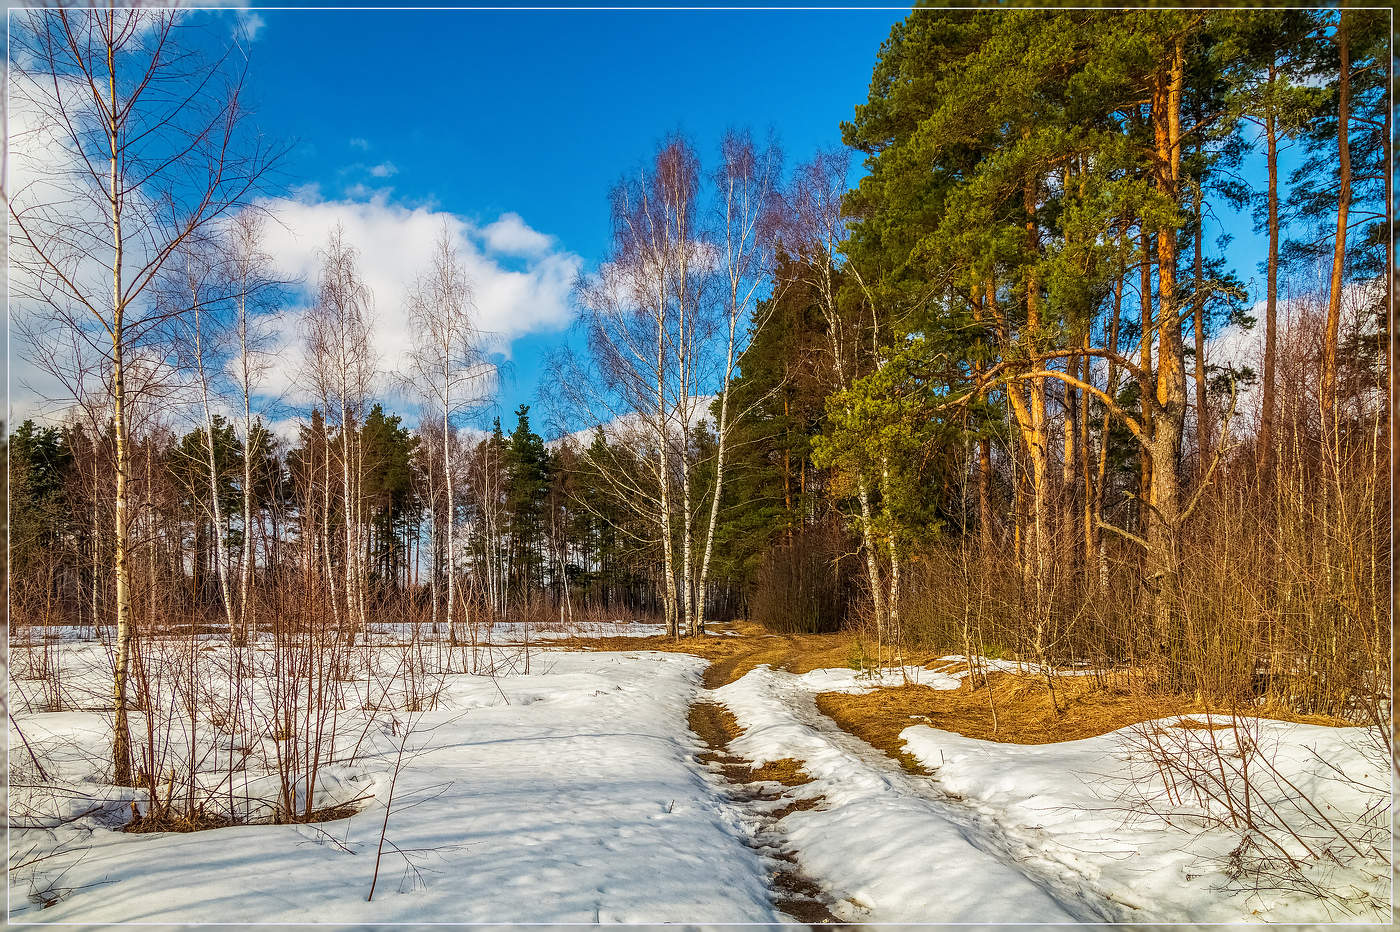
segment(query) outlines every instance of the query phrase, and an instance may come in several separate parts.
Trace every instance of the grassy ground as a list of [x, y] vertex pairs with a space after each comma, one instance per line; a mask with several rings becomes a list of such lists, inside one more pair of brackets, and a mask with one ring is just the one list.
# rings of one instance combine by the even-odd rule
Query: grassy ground
[[[917, 684], [878, 688], [866, 694], [820, 693], [817, 706], [841, 727], [889, 754], [910, 770], [920, 769], [904, 750], [899, 734], [912, 724], [925, 724], [969, 737], [1015, 744], [1040, 744], [1094, 737], [1143, 721], [1215, 711], [1193, 697], [1156, 694], [1134, 688], [1131, 671], [1118, 671], [1111, 677], [1056, 675], [1051, 683], [1042, 675], [998, 673], [966, 679], [957, 690], [937, 690]], [[555, 643], [575, 649], [680, 651], [712, 661], [704, 674], [704, 686], [711, 689], [734, 681], [761, 664], [799, 674], [817, 669], [850, 666], [865, 654], [853, 633], [805, 634], [773, 634], [751, 621], [711, 626], [715, 631], [733, 631], [738, 635], [708, 635], [702, 638], [632, 637], [587, 638]], [[1261, 717], [1326, 725], [1346, 725], [1342, 721], [1316, 716], [1300, 716], [1283, 709], [1250, 709]], [[908, 651], [904, 662], [952, 672], [961, 667], [938, 661], [940, 651]], [[708, 721], [699, 724], [720, 736], [726, 729]], [[723, 734], [725, 744], [733, 734]]]
[[[732, 623], [710, 625], [711, 631], [735, 632], [737, 636], [723, 634], [692, 638], [673, 639], [664, 636], [575, 638], [550, 641], [550, 645], [573, 649], [617, 651], [654, 650], [690, 653], [712, 661], [705, 673], [704, 686], [711, 689], [733, 682], [758, 666], [767, 664], [774, 668], [800, 674], [818, 669], [847, 667], [865, 654], [857, 638], [849, 632], [818, 634], [773, 634], [754, 622], [737, 621]], [[921, 665], [933, 663], [940, 654], [931, 650], [906, 657], [906, 662]]]

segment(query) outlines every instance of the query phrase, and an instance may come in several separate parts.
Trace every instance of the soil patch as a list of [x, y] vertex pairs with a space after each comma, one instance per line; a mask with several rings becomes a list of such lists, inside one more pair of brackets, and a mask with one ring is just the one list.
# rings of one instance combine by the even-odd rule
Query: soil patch
[[689, 710], [689, 726], [713, 751], [721, 751], [726, 748], [729, 742], [741, 734], [742, 730], [731, 712], [724, 706], [715, 702], [701, 700], [692, 703]]
[[749, 780], [776, 782], [789, 787], [804, 785], [812, 782], [812, 777], [805, 772], [802, 761], [791, 758], [785, 758], [769, 762], [750, 770]]
[[[699, 760], [719, 770], [729, 784], [729, 796], [741, 804], [759, 801], [770, 803], [784, 799], [785, 795], [772, 789], [770, 784], [777, 783], [789, 788], [811, 782], [800, 761], [789, 757], [757, 766], [728, 752], [729, 742], [743, 732], [735, 718], [722, 704], [702, 699], [692, 703], [689, 712], [690, 727], [709, 749], [697, 755]], [[754, 846], [765, 853], [793, 865], [775, 872], [769, 877], [776, 907], [799, 922], [810, 924], [834, 923], [839, 920], [830, 912], [820, 886], [796, 869], [794, 855], [779, 846], [765, 842], [765, 836], [777, 835], [771, 828], [777, 821], [792, 812], [815, 808], [824, 798], [795, 799], [776, 809], [766, 808], [758, 812], [766, 825], [755, 835]]]
[[815, 809], [826, 801], [826, 797], [820, 794], [816, 796], [800, 798], [774, 810], [770, 814], [775, 820], [779, 820], [794, 812]]
[[821, 901], [822, 890], [816, 883], [796, 871], [780, 870], [773, 875], [771, 882], [777, 894], [774, 902], [779, 909], [799, 922], [811, 925], [840, 922]]

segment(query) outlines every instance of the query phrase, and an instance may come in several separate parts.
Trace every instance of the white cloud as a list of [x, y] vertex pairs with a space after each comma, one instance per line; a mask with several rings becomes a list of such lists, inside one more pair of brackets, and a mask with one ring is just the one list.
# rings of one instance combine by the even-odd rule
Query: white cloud
[[[1251, 368], [1256, 376], [1253, 383], [1239, 388], [1236, 406], [1236, 430], [1251, 430], [1258, 421], [1262, 399], [1262, 379], [1264, 354], [1266, 301], [1258, 299], [1249, 311], [1255, 322], [1254, 327], [1247, 329], [1231, 323], [1206, 342], [1206, 360], [1213, 367]], [[1278, 347], [1281, 352], [1292, 342], [1309, 339], [1305, 317], [1321, 318], [1325, 313], [1327, 285], [1320, 279], [1308, 283], [1297, 293], [1280, 295], [1277, 308]], [[1344, 335], [1357, 327], [1360, 315], [1379, 301], [1380, 279], [1348, 282], [1342, 289], [1341, 310], [1341, 328]], [[1320, 331], [1320, 323], [1314, 322], [1314, 332]]]
[[[525, 335], [564, 329], [573, 317], [568, 297], [583, 260], [555, 245], [555, 238], [532, 229], [516, 214], [506, 214], [491, 223], [477, 223], [427, 204], [411, 208], [390, 202], [390, 191], [360, 188], [360, 198], [324, 200], [314, 182], [294, 189], [288, 196], [264, 204], [277, 219], [265, 225], [265, 250], [275, 258], [277, 277], [300, 282], [292, 291], [295, 297], [277, 326], [275, 365], [262, 388], [265, 396], [300, 405], [310, 401], [298, 384], [302, 358], [300, 322], [303, 310], [314, 300], [320, 255], [331, 229], [339, 222], [359, 254], [362, 275], [374, 295], [375, 344], [382, 368], [391, 374], [404, 371], [409, 347], [407, 297], [414, 279], [424, 268], [445, 223], [474, 284], [479, 328], [488, 334], [493, 349], [508, 354], [511, 341]], [[59, 143], [27, 107], [15, 106], [10, 115], [12, 151], [5, 169], [22, 202], [49, 202], [81, 212], [82, 204], [69, 202], [51, 190], [54, 166], [72, 164]], [[57, 418], [67, 406], [67, 387], [33, 362], [32, 349], [17, 338], [13, 350], [11, 417]], [[111, 274], [97, 248], [74, 260], [71, 272], [100, 296]], [[21, 311], [37, 286], [18, 274], [11, 282], [11, 312]], [[515, 259], [506, 269], [499, 259], [507, 254]], [[125, 259], [135, 262], [140, 251], [131, 249]], [[386, 378], [383, 393], [394, 402]]]
[[[334, 201], [282, 199], [264, 204], [277, 219], [267, 226], [265, 248], [275, 259], [279, 277], [299, 280], [299, 306], [286, 314], [277, 338], [279, 366], [264, 388], [268, 395], [282, 394], [296, 405], [312, 401], [298, 384], [302, 359], [300, 315], [314, 299], [321, 252], [333, 227], [342, 224], [346, 241], [357, 249], [360, 271], [373, 296], [373, 326], [380, 367], [389, 374], [406, 372], [410, 341], [407, 307], [413, 280], [424, 268], [445, 223], [473, 284], [478, 327], [489, 335], [493, 348], [506, 352], [511, 341], [527, 334], [562, 330], [571, 320], [570, 292], [583, 260], [565, 250], [538, 250], [518, 268], [504, 269], [492, 256], [491, 230], [507, 218], [482, 226], [451, 213], [426, 207], [412, 209], [390, 203], [383, 194], [369, 201], [343, 200]], [[519, 227], [521, 240], [553, 244], [553, 238], [529, 228], [518, 216], [508, 214]]]
[[250, 41], [255, 41], [266, 25], [265, 19], [256, 12], [249, 10], [243, 10], [238, 13], [239, 28], [238, 33], [240, 37]]
[[385, 178], [390, 177], [399, 172], [397, 168], [391, 161], [387, 161], [373, 166], [368, 170], [372, 176], [378, 178]]
[[364, 137], [353, 137], [348, 140], [349, 147], [363, 151], [368, 151], [370, 144]]
[[345, 197], [351, 201], [369, 200], [375, 197], [387, 198], [393, 188], [377, 189], [358, 181], [345, 189]]
[[549, 250], [553, 243], [553, 238], [530, 228], [518, 214], [512, 212], [504, 214], [498, 219], [481, 230], [488, 246], [493, 252], [514, 256], [530, 256], [539, 255]]
[[[597, 423], [570, 432], [546, 443], [547, 448], [556, 449], [568, 444], [580, 449], [588, 448], [600, 429], [610, 444], [639, 444], [646, 446], [654, 443], [656, 428], [644, 418], [631, 412], [615, 415], [602, 424]], [[703, 426], [711, 430], [715, 429], [712, 405], [718, 396], [714, 394], [689, 396], [681, 411], [671, 410], [670, 432], [675, 439], [681, 437], [678, 429], [679, 419], [683, 417], [691, 430]]]

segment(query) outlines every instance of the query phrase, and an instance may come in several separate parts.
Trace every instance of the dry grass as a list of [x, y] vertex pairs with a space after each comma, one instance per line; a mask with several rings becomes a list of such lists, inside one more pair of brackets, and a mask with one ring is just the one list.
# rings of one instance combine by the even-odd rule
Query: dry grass
[[799, 798], [772, 811], [770, 815], [774, 820], [779, 820], [794, 812], [816, 809], [827, 801], [825, 795], [820, 794], [810, 797]]
[[[201, 807], [193, 816], [178, 814], [163, 815], [153, 814], [137, 814], [133, 804], [133, 818], [121, 827], [123, 832], [135, 834], [156, 833], [189, 833], [230, 827], [249, 823], [236, 821], [223, 816], [206, 814]], [[293, 821], [298, 824], [311, 824], [335, 821], [349, 818], [360, 811], [362, 802], [369, 797], [362, 797], [355, 800], [314, 810], [309, 815], [297, 818]]]
[[783, 758], [749, 769], [746, 779], [756, 782], [776, 782], [789, 787], [799, 786], [812, 782], [812, 778], [803, 768], [804, 762], [793, 758]]
[[706, 701], [695, 701], [689, 708], [689, 726], [713, 751], [721, 751], [726, 748], [729, 742], [741, 734], [742, 730], [731, 712], [726, 708], [718, 703]]
[[[777, 634], [769, 632], [755, 622], [737, 621], [726, 624], [711, 624], [711, 630], [737, 632], [738, 636], [722, 635], [675, 639], [663, 636], [574, 638], [551, 641], [548, 646], [579, 650], [628, 651], [659, 651], [687, 653], [712, 661], [704, 674], [703, 685], [709, 690], [733, 682], [760, 665], [799, 674], [826, 668], [843, 668], [851, 666], [852, 658], [861, 654], [856, 636], [849, 631], [819, 634]], [[938, 654], [926, 651], [907, 656], [906, 663], [921, 664], [931, 662]]]
[[224, 817], [207, 815], [202, 810], [192, 816], [174, 815], [163, 817], [155, 815], [144, 815], [136, 816], [122, 827], [123, 832], [135, 834], [156, 833], [189, 833], [228, 827], [237, 824]]
[[[1091, 676], [1056, 676], [1053, 699], [1044, 676], [995, 672], [972, 688], [967, 681], [956, 690], [937, 690], [921, 685], [883, 687], [862, 695], [824, 693], [817, 696], [817, 707], [845, 730], [889, 754], [912, 772], [927, 772], [904, 749], [899, 734], [912, 724], [924, 724], [972, 738], [1015, 744], [1044, 744], [1098, 736], [1144, 721], [1177, 716], [1179, 728], [1210, 727], [1188, 716], [1217, 711], [1190, 697], [1155, 694], [1125, 671], [1106, 684]], [[703, 638], [631, 637], [576, 639], [559, 644], [574, 649], [613, 650], [658, 650], [690, 653], [711, 661], [702, 681], [710, 689], [733, 682], [761, 664], [799, 674], [817, 669], [847, 667], [860, 650], [852, 632], [792, 635], [770, 633], [752, 622], [736, 622], [721, 628], [739, 632], [739, 636], [707, 636]], [[719, 753], [740, 732], [732, 714], [716, 703], [700, 702], [691, 707], [691, 728]], [[796, 774], [775, 768], [773, 778], [750, 774], [745, 763], [716, 752], [705, 757], [720, 764], [735, 781], [793, 778]], [[1249, 709], [1257, 717], [1333, 726], [1349, 724], [1337, 718], [1302, 715], [1274, 706]], [[963, 668], [962, 661], [939, 661], [936, 653], [906, 654], [905, 663], [924, 665], [937, 672], [955, 672]]]
[[[817, 697], [818, 708], [846, 730], [899, 760], [909, 771], [923, 772], [917, 761], [904, 750], [899, 734], [910, 725], [924, 724], [972, 738], [1015, 744], [1043, 744], [1094, 737], [1145, 721], [1176, 716], [1199, 715], [1209, 711], [1199, 701], [1179, 696], [1153, 695], [1119, 686], [1103, 686], [1086, 676], [1058, 677], [1054, 686], [1057, 712], [1044, 677], [997, 673], [972, 689], [966, 681], [956, 690], [937, 690], [921, 685], [884, 687], [863, 695], [824, 693]], [[1290, 714], [1277, 708], [1250, 710], [1259, 717], [1332, 726], [1349, 724], [1338, 719]], [[1206, 723], [1181, 717], [1176, 725], [1187, 728], [1207, 728]]]

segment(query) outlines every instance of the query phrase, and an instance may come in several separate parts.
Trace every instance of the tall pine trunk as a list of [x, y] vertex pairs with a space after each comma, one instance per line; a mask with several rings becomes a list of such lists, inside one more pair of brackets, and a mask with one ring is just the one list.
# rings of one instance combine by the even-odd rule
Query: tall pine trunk
[[1210, 423], [1207, 396], [1206, 371], [1206, 348], [1204, 318], [1205, 292], [1203, 286], [1203, 235], [1202, 190], [1198, 182], [1195, 188], [1194, 197], [1193, 267], [1194, 275], [1194, 292], [1192, 300], [1194, 341], [1194, 371], [1198, 470], [1203, 476], [1211, 452]]
[[[1257, 442], [1260, 474], [1267, 479], [1273, 468], [1274, 444], [1273, 433], [1276, 416], [1277, 344], [1277, 294], [1280, 230], [1278, 184], [1278, 127], [1276, 114], [1272, 105], [1265, 114], [1265, 132], [1268, 179], [1267, 200], [1268, 251], [1266, 265], [1265, 339], [1263, 362], [1260, 426]], [[1269, 87], [1273, 87], [1276, 81], [1276, 64], [1271, 60], [1269, 67]]]
[[1340, 59], [1338, 102], [1338, 198], [1336, 231], [1329, 289], [1328, 307], [1322, 351], [1321, 380], [1321, 404], [1325, 422], [1324, 429], [1330, 429], [1337, 391], [1337, 350], [1351, 191], [1351, 171], [1349, 137], [1350, 109], [1350, 52], [1347, 13], [1343, 10], [1339, 14], [1336, 38]]
[[[1179, 577], [1177, 532], [1180, 509], [1180, 492], [1178, 468], [1185, 422], [1186, 394], [1180, 299], [1177, 290], [1177, 229], [1166, 222], [1157, 230], [1158, 294], [1159, 298], [1156, 408], [1148, 449], [1152, 465], [1151, 497], [1152, 515], [1148, 528], [1148, 577], [1151, 594], [1153, 635], [1158, 650], [1173, 671], [1180, 646], [1176, 611]], [[1154, 88], [1152, 115], [1156, 153], [1156, 186], [1175, 203], [1180, 194], [1180, 115], [1184, 68], [1184, 33], [1174, 37], [1169, 60], [1158, 73]]]

